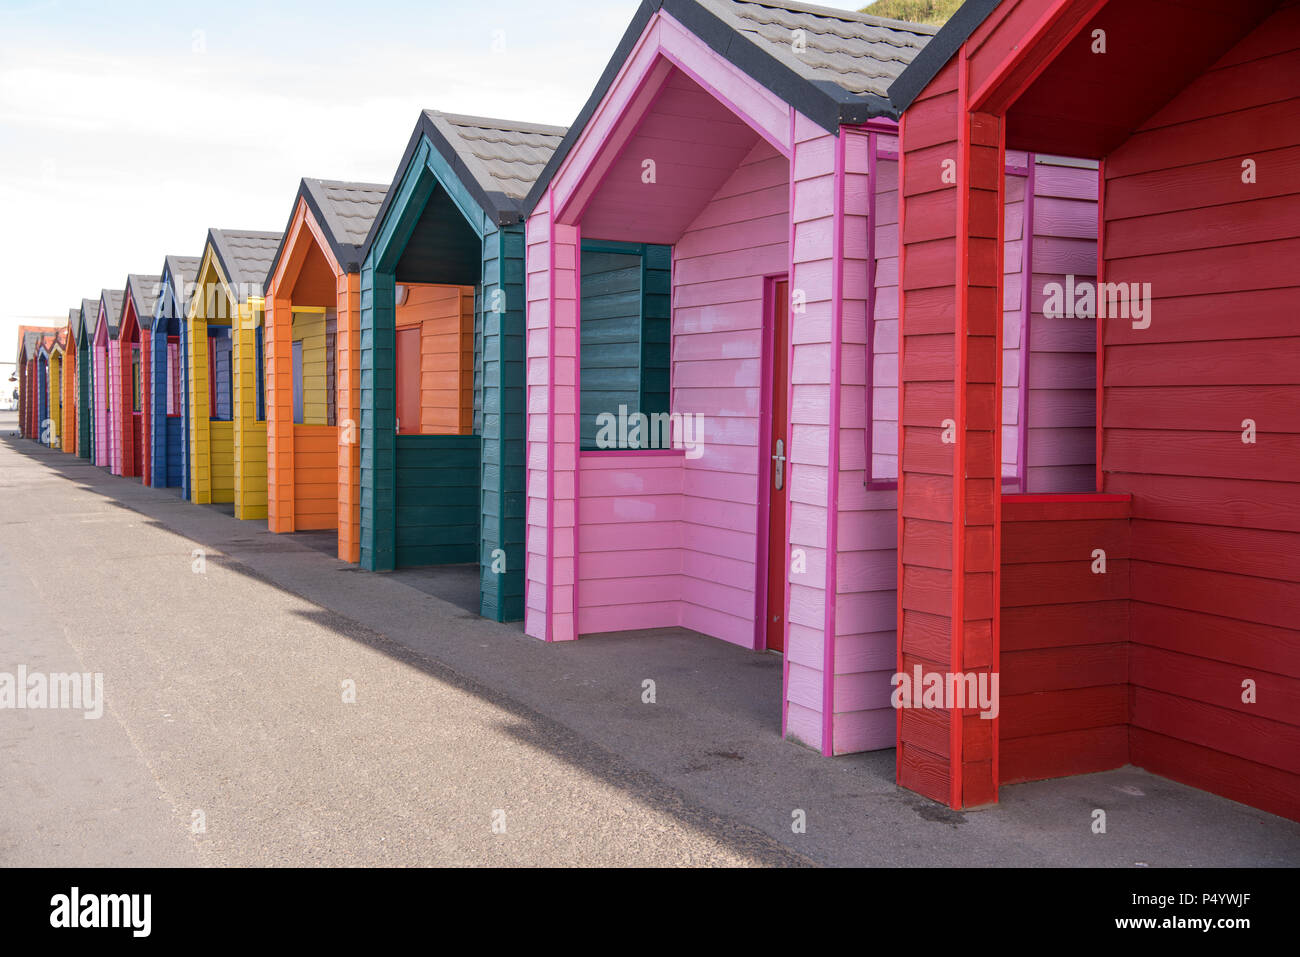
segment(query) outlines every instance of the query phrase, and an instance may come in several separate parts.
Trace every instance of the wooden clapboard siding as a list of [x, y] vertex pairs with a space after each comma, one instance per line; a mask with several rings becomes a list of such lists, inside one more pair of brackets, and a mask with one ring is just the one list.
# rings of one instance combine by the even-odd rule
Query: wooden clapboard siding
[[51, 423], [50, 447], [55, 448], [60, 447], [63, 430], [63, 424], [62, 353], [57, 350], [51, 353], [48, 365], [49, 416]]
[[[969, 48], [965, 48], [938, 74], [905, 115], [903, 141], [903, 310], [900, 416], [903, 424], [900, 535], [905, 543], [931, 528], [917, 523], [947, 520], [947, 529], [934, 529], [937, 547], [904, 549], [900, 557], [898, 663], [901, 671], [918, 664], [927, 671], [981, 673], [995, 667], [995, 530], [1002, 464], [996, 453], [1002, 422], [995, 401], [1000, 361], [995, 345], [1004, 319], [997, 245], [1003, 222], [999, 203], [1005, 180], [1000, 124], [994, 116], [965, 113], [958, 68]], [[968, 713], [899, 716], [898, 779], [905, 786], [957, 808], [996, 800], [994, 723]], [[942, 421], [951, 417], [958, 425], [955, 446], [941, 443]], [[945, 182], [944, 161], [956, 162], [956, 182]], [[967, 244], [967, 254], [958, 256], [959, 237]]]
[[397, 307], [397, 328], [406, 328], [417, 325], [421, 328], [421, 435], [471, 435], [473, 429], [474, 319], [474, 287], [410, 284], [407, 303]]
[[641, 256], [635, 252], [592, 251], [585, 242], [581, 254], [581, 386], [580, 440], [583, 448], [596, 449], [597, 419], [602, 414], [619, 415], [621, 405], [630, 414], [642, 411], [640, 400], [641, 368], [642, 267]]
[[577, 233], [573, 227], [553, 223], [549, 194], [534, 210], [526, 225], [527, 311], [527, 549], [525, 633], [547, 641], [571, 640], [577, 636], [573, 589], [577, 548], [575, 519], [577, 412], [573, 388], [576, 384]]
[[[1011, 496], [1003, 498], [1001, 606], [1000, 753], [1001, 783], [1086, 773], [1128, 764], [1129, 566], [1131, 532], [1127, 501], [1047, 500]], [[1094, 550], [1105, 551], [1106, 573], [1094, 572]]]
[[754, 644], [758, 542], [758, 456], [762, 407], [764, 328], [764, 276], [784, 273], [788, 269], [789, 209], [789, 162], [772, 147], [764, 142], [754, 145], [684, 233], [675, 248], [673, 268], [672, 412], [704, 416], [703, 454], [696, 458], [677, 457], [683, 499], [678, 506], [681, 522], [681, 625], [748, 648]]
[[295, 425], [293, 434], [294, 528], [299, 531], [336, 529], [338, 525], [338, 427], [323, 425]]
[[106, 426], [108, 449], [108, 464], [112, 475], [123, 475], [123, 434], [122, 423], [124, 404], [123, 397], [122, 352], [120, 339], [111, 339], [108, 343], [108, 350], [106, 376], [109, 399], [109, 413]]
[[1096, 392], [1096, 322], [1088, 318], [1047, 318], [1043, 316], [1044, 288], [1051, 283], [1064, 284], [1071, 274], [1077, 282], [1094, 282], [1096, 273], [1097, 201], [1098, 178], [1095, 170], [1037, 162], [1034, 169], [1033, 282], [1031, 289], [1030, 351], [1027, 362], [1029, 392], [1026, 443], [1026, 493], [1081, 493], [1095, 491], [1096, 457], [1095, 426]]
[[336, 525], [339, 531], [337, 557], [342, 561], [356, 564], [359, 560], [360, 536], [360, 444], [358, 440], [358, 425], [360, 414], [360, 391], [362, 375], [360, 360], [360, 274], [355, 272], [336, 275], [337, 316], [336, 363], [336, 423], [341, 432], [336, 450], [337, 462], [337, 477]]
[[478, 558], [479, 468], [480, 442], [477, 436], [402, 436], [397, 437], [396, 486], [396, 559], [398, 567], [475, 562]]
[[[874, 203], [875, 263], [870, 382], [871, 386], [871, 479], [880, 482], [897, 481], [898, 471], [899, 291], [899, 204], [897, 160], [878, 157], [875, 166]], [[877, 136], [877, 150], [883, 152], [882, 137]]]
[[[90, 460], [92, 454], [93, 414], [94, 403], [91, 379], [93, 362], [90, 344], [92, 334], [83, 328], [81, 335], [82, 341], [77, 344], [77, 431], [78, 435], [77, 450], [77, 457]], [[84, 325], [86, 318], [83, 311], [82, 320]]]
[[267, 423], [258, 417], [258, 343], [263, 322], [261, 311], [245, 303], [239, 307], [239, 323], [232, 332], [233, 396], [232, 416], [234, 425], [232, 454], [235, 477], [234, 495], [235, 517], [242, 520], [266, 521], [267, 515]]
[[[1152, 283], [1152, 325], [1144, 331], [1118, 320], [1106, 323], [1103, 468], [1106, 490], [1133, 494], [1132, 748], [1134, 764], [1289, 817], [1300, 817], [1300, 767], [1296, 765], [1300, 677], [1300, 440], [1300, 327], [1295, 323], [1296, 252], [1300, 247], [1300, 181], [1291, 172], [1300, 153], [1300, 19], [1283, 11], [1262, 25], [1140, 128], [1106, 162], [1105, 280]], [[1241, 157], [1257, 159], [1258, 184], [1241, 183]], [[1236, 92], [1230, 107], [1221, 109], [1212, 93], [1228, 82]], [[1242, 703], [1242, 685], [1247, 678], [1257, 682], [1257, 704]], [[1257, 420], [1257, 443], [1242, 443], [1242, 421]]]
[[1004, 479], [1018, 479], [1020, 475], [1019, 448], [1020, 428], [1021, 373], [1026, 326], [1023, 295], [1025, 282], [1024, 267], [1031, 259], [1029, 244], [1037, 244], [1038, 238], [1032, 223], [1026, 222], [1028, 211], [1034, 205], [1026, 201], [1029, 177], [1013, 173], [1006, 176], [1004, 204], [1003, 327], [1002, 400], [1002, 475]]
[[[524, 232], [522, 226], [502, 230], [478, 206], [442, 155], [423, 139], [396, 188], [360, 275], [357, 348], [360, 375], [349, 377], [359, 408], [360, 453], [357, 459], [359, 558], [364, 568], [381, 571], [405, 564], [478, 561], [480, 565], [481, 613], [501, 621], [523, 617], [524, 587]], [[414, 317], [426, 338], [423, 377], [424, 430], [450, 434], [396, 437], [395, 333], [413, 308], [429, 315]], [[440, 475], [426, 467], [439, 450], [454, 450], [453, 459], [471, 475], [446, 469]], [[411, 289], [409, 302], [399, 310], [394, 296], [398, 275]], [[478, 238], [476, 247], [462, 240], [450, 253], [444, 239], [451, 234]], [[433, 273], [441, 286], [418, 282]], [[500, 574], [498, 551], [504, 552], [505, 572]], [[340, 314], [340, 338], [347, 323]], [[340, 363], [340, 404], [344, 369]]]
[[291, 342], [302, 342], [302, 367], [303, 425], [314, 426], [324, 426], [329, 424], [328, 407], [328, 368], [326, 333], [326, 313], [315, 309], [309, 311], [293, 310]]
[[[635, 456], [583, 456], [579, 465], [582, 494], [579, 534], [578, 632], [588, 634], [672, 626], [682, 624], [683, 592], [683, 461], [679, 454], [646, 452]], [[730, 576], [727, 559], [720, 559], [714, 567], [714, 578]]]
[[[881, 280], [896, 284], [888, 289], [892, 301], [882, 312], [893, 312], [892, 344], [895, 351], [892, 413], [896, 420], [897, 362], [897, 163], [875, 164], [878, 182], [870, 181], [872, 133], [842, 130], [844, 162], [841, 301], [838, 454], [835, 525], [836, 567], [832, 584], [835, 601], [831, 741], [825, 743], [834, 754], [893, 747], [896, 735], [896, 715], [890, 704], [890, 677], [895, 669], [897, 553], [896, 492], [867, 489], [866, 407], [868, 311], [877, 298]], [[793, 636], [787, 650], [792, 666], [823, 668], [825, 663], [807, 658], [818, 649], [804, 626]], [[875, 230], [877, 291], [868, 289], [869, 230]], [[890, 220], [889, 226], [871, 220], [872, 210]], [[880, 253], [893, 254], [888, 267], [881, 269]], [[895, 455], [897, 447], [896, 421], [893, 428]]]
[[[490, 232], [485, 238], [479, 325], [482, 334], [479, 413], [482, 440], [480, 545], [481, 589], [481, 615], [499, 621], [518, 621], [524, 617], [525, 523], [525, 300], [524, 227], [517, 225]], [[498, 572], [498, 551], [504, 554], [505, 572]]]
[[[785, 735], [827, 753], [832, 745], [827, 735], [828, 687], [835, 671], [830, 655], [834, 623], [828, 616], [828, 603], [834, 603], [830, 570], [836, 557], [830, 541], [835, 465], [832, 446], [838, 455], [837, 422], [831, 394], [842, 385], [837, 379], [838, 359], [833, 353], [840, 317], [836, 315], [835, 261], [838, 255], [836, 177], [840, 167], [838, 142], [805, 117], [795, 115], [793, 160], [789, 163], [791, 247], [788, 252], [791, 292], [804, 300], [803, 311], [791, 308], [789, 390], [789, 576], [787, 605]], [[797, 572], [792, 559], [797, 549], [806, 558], [806, 572]]]

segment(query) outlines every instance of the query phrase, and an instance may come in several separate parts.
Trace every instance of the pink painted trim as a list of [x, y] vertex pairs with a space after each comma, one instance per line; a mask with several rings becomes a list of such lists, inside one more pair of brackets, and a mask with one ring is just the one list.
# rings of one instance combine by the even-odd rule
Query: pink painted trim
[[[788, 240], [787, 253], [789, 290], [793, 292], [795, 277], [795, 212], [797, 208], [795, 192], [797, 147], [796, 134], [796, 110], [790, 106], [789, 117], [791, 150], [788, 168]], [[790, 567], [783, 559], [783, 624], [784, 634], [782, 658], [782, 738], [788, 734], [790, 635], [789, 621], [791, 594]], [[790, 439], [793, 417], [793, 336], [788, 333], [793, 325], [793, 314], [787, 310], [787, 370], [785, 387], [787, 394], [787, 458], [791, 450]], [[790, 540], [792, 496], [786, 494], [786, 540]], [[787, 483], [792, 483], [794, 471], [792, 466], [787, 472]]]
[[898, 161], [900, 155], [898, 151], [880, 150], [878, 154], [879, 159], [887, 161]]
[[[876, 323], [875, 313], [877, 294], [876, 234], [878, 185], [878, 159], [883, 158], [897, 160], [897, 154], [882, 153], [878, 152], [877, 131], [873, 130], [869, 133], [868, 172], [868, 214], [867, 235], [868, 275], [866, 374], [865, 469], [867, 490], [876, 491], [897, 491], [898, 479], [876, 479], [874, 475], [874, 343]], [[901, 432], [901, 407], [898, 411]]]
[[1035, 195], [1036, 185], [1035, 154], [1030, 153], [1025, 192], [1022, 233], [1024, 246], [1021, 259], [1022, 282], [1022, 338], [1019, 362], [1020, 385], [1019, 390], [1017, 469], [1020, 491], [1027, 492], [1028, 469], [1027, 464], [1028, 442], [1029, 386], [1029, 369], [1032, 346], [1031, 330], [1032, 318], [1033, 252], [1035, 234]]
[[[653, 77], [655, 62], [661, 60], [680, 70], [788, 159], [794, 153], [793, 124], [789, 144], [782, 143], [749, 112], [704, 79], [700, 73], [685, 64], [680, 53], [670, 48], [679, 40], [715, 64], [720, 62], [716, 54], [693, 33], [661, 9], [650, 19], [639, 38], [635, 47], [613, 82], [601, 107], [610, 109], [609, 96], [616, 94], [622, 84], [632, 82], [632, 90], [622, 101], [620, 112], [635, 101], [649, 78]], [[555, 176], [562, 192], [560, 208], [551, 208], [551, 216], [569, 226], [580, 220], [582, 213], [570, 209], [573, 200], [588, 180], [590, 168], [597, 165], [610, 141], [609, 135], [617, 133], [618, 121], [611, 122], [604, 139], [597, 143], [592, 131], [599, 126], [604, 110], [598, 111]], [[776, 95], [762, 87], [747, 74], [726, 62], [718, 68], [746, 85], [756, 99]], [[628, 80], [642, 65], [645, 72], [634, 80]], [[664, 29], [671, 30], [673, 35], [665, 40]], [[630, 141], [630, 135], [620, 142], [620, 147]], [[567, 183], [570, 173], [574, 173], [572, 185]]]
[[556, 589], [555, 572], [554, 486], [556, 469], [555, 454], [555, 355], [556, 327], [556, 224], [554, 186], [548, 188], [548, 234], [549, 278], [548, 347], [547, 450], [547, 586], [545, 642], [554, 642], [554, 610]]
[[831, 345], [827, 494], [827, 547], [825, 577], [825, 625], [823, 675], [822, 754], [826, 756], [833, 756], [834, 686], [835, 666], [838, 526], [839, 435], [841, 396], [840, 378], [844, 287], [843, 264], [844, 240], [844, 192], [847, 134], [842, 131], [836, 138], [834, 184], [835, 205], [833, 231]]
[[[581, 389], [582, 385], [581, 362], [582, 286], [582, 238], [580, 225], [574, 225], [574, 336], [573, 399], [574, 443], [575, 453], [581, 449]], [[581, 469], [580, 456], [575, 454], [573, 482], [573, 581], [571, 590], [572, 602], [573, 640], [580, 639], [579, 612], [580, 606], [579, 593], [581, 585], [580, 568], [581, 546]], [[670, 309], [670, 343], [671, 339], [671, 313]], [[671, 397], [671, 381], [669, 391]]]
[[765, 460], [772, 429], [771, 399], [774, 390], [776, 285], [784, 276], [764, 276], [763, 283], [763, 305], [762, 354], [765, 358], [762, 365], [761, 395], [767, 398], [760, 411], [760, 427], [757, 452], [758, 502], [756, 517], [756, 551], [754, 636], [753, 647], [755, 651], [766, 651], [768, 583], [772, 545], [770, 538], [770, 485], [765, 477], [770, 474]]

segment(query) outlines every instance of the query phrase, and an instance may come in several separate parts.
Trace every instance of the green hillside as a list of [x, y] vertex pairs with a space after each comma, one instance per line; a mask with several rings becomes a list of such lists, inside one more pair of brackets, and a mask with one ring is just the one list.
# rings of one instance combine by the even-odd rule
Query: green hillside
[[937, 26], [946, 23], [962, 4], [962, 0], [878, 0], [860, 11], [875, 16]]

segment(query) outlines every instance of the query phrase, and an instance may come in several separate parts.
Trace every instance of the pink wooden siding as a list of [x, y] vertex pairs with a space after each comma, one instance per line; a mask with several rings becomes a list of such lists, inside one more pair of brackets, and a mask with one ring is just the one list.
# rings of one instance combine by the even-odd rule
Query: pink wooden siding
[[[896, 394], [897, 280], [897, 163], [875, 164], [878, 183], [871, 183], [870, 134], [844, 129], [843, 136], [843, 201], [841, 294], [838, 453], [834, 538], [837, 560], [832, 587], [835, 593], [833, 683], [829, 750], [842, 753], [893, 747], [897, 717], [889, 702], [895, 657], [897, 539], [896, 492], [867, 489], [866, 403], [868, 311], [870, 307], [868, 258], [873, 251], [868, 232], [875, 228], [876, 284], [893, 283], [885, 312], [893, 311], [894, 358], [892, 383]], [[804, 657], [809, 641], [793, 643], [790, 666], [792, 677], [815, 664]], [[894, 149], [894, 137], [876, 135], [877, 149]], [[881, 270], [880, 253], [891, 253], [894, 268]], [[877, 224], [869, 222], [874, 187]]]
[[896, 158], [885, 158], [897, 150], [897, 138], [877, 136], [875, 207], [875, 259], [871, 385], [872, 389], [872, 426], [871, 433], [872, 479], [877, 482], [896, 481], [898, 461], [898, 228], [899, 224], [898, 165]]
[[120, 344], [120, 340], [109, 340], [108, 361], [108, 384], [111, 391], [112, 412], [108, 424], [110, 455], [110, 472], [115, 475], [123, 475], [122, 456], [123, 439], [121, 431], [122, 419], [121, 408], [122, 398]]
[[764, 277], [788, 271], [789, 203], [789, 162], [770, 145], [760, 140], [676, 244], [673, 270], [672, 375], [672, 411], [704, 415], [705, 451], [698, 459], [679, 458], [683, 472], [683, 626], [745, 647], [754, 645], [755, 587], [759, 523], [757, 473], [763, 370]]
[[94, 443], [95, 465], [99, 467], [108, 467], [111, 463], [108, 426], [109, 417], [106, 408], [106, 403], [108, 396], [108, 362], [107, 347], [97, 344], [92, 347], [94, 366], [94, 419], [95, 439]]
[[1026, 436], [1027, 493], [1079, 493], [1095, 491], [1096, 323], [1090, 319], [1045, 319], [1042, 314], [1045, 286], [1073, 275], [1078, 283], [1095, 281], [1097, 254], [1097, 171], [1039, 162], [1034, 166], [1032, 313], [1030, 319], [1030, 353], [1028, 359], [1028, 427]]

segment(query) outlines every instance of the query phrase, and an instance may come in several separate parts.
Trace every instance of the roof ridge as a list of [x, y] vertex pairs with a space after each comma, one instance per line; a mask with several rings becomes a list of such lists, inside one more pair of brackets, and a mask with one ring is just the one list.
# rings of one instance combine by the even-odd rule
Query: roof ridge
[[536, 133], [562, 136], [568, 131], [567, 127], [533, 123], [529, 122], [446, 112], [434, 109], [424, 109], [424, 113], [434, 117], [442, 118], [455, 125], [474, 126], [480, 128], [507, 131]]
[[799, 2], [799, 0], [722, 0], [734, 4], [746, 4], [770, 7], [800, 13], [874, 26], [879, 26], [926, 35], [935, 35], [941, 27], [890, 18], [874, 16], [864, 11], [846, 10]]

